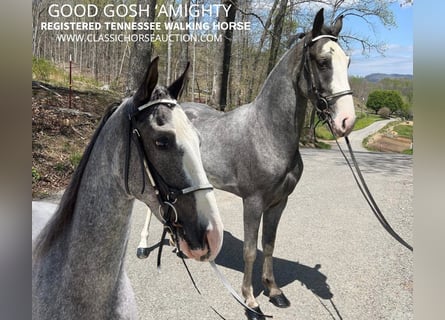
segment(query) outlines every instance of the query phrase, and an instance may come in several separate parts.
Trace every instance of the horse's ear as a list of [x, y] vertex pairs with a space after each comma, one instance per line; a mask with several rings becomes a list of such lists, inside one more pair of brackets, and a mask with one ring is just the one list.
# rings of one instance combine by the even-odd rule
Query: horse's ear
[[325, 9], [321, 8], [316, 15], [315, 19], [314, 20], [312, 31], [312, 37], [314, 38], [320, 35], [323, 27], [324, 21], [324, 10]]
[[152, 61], [148, 67], [145, 74], [141, 84], [136, 92], [133, 97], [133, 99], [136, 105], [141, 105], [149, 101], [152, 93], [157, 84], [158, 80], [158, 63], [159, 57], [155, 57]]
[[180, 96], [184, 87], [186, 77], [190, 64], [188, 61], [185, 69], [182, 75], [176, 80], [168, 87], [168, 90], [170, 94], [173, 98], [178, 99]]
[[343, 14], [336, 19], [332, 28], [332, 35], [337, 37], [339, 34], [342, 28], [343, 20]]

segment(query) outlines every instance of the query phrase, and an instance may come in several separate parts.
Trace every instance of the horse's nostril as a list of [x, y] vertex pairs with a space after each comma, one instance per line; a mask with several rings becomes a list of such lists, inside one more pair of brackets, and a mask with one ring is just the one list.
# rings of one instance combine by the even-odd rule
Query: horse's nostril
[[346, 123], [348, 119], [349, 118], [344, 118], [342, 121], [342, 129], [344, 129], [345, 131], [346, 127]]

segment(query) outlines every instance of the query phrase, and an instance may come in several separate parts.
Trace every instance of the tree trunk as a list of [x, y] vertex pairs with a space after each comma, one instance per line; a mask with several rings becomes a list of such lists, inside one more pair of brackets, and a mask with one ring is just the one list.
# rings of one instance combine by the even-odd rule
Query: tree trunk
[[[212, 86], [212, 90], [210, 100], [210, 104], [218, 107], [221, 99], [221, 87], [223, 64], [223, 54], [225, 42], [224, 41], [219, 43], [215, 46], [214, 56], [213, 73]], [[224, 14], [224, 10], [220, 10], [219, 13], [218, 22], [225, 22], [226, 18]], [[226, 34], [222, 31], [218, 29], [218, 35], [224, 36]]]
[[[135, 90], [136, 90], [138, 85], [141, 81], [144, 75], [147, 64], [151, 61], [152, 47], [151, 42], [135, 41], [130, 56], [127, 76], [127, 80], [126, 95]], [[150, 5], [149, 13], [148, 22], [153, 22], [155, 17], [155, 12], [156, 0], [138, 0], [137, 5]], [[134, 31], [134, 34], [145, 34], [148, 32], [150, 35], [152, 32], [151, 30], [147, 31], [141, 30], [139, 31]], [[134, 22], [142, 22], [141, 16], [136, 15]]]
[[279, 49], [280, 45], [283, 28], [287, 6], [288, 0], [281, 0], [279, 6], [277, 14], [275, 17], [273, 25], [272, 36], [270, 50], [270, 54], [268, 64], [267, 75], [272, 70], [276, 63]]
[[[233, 31], [229, 27], [225, 32], [224, 41], [222, 70], [221, 79], [221, 90], [219, 104], [221, 112], [225, 110], [227, 103], [227, 93], [228, 89], [229, 75], [231, 59], [231, 55], [233, 35]], [[237, 0], [228, 0], [223, 3], [227, 6], [231, 5], [230, 9], [227, 16], [226, 21], [228, 23], [235, 21], [236, 13]]]
[[[276, 9], [277, 6], [280, 0], [275, 0], [272, 7], [270, 11], [263, 30], [258, 47], [258, 49], [255, 55], [253, 60], [253, 64], [254, 68], [258, 65], [261, 54], [266, 38], [269, 33], [269, 29], [272, 23], [272, 18]], [[249, 81], [248, 88], [247, 100], [249, 101], [253, 100], [253, 92], [254, 84], [255, 80], [257, 77], [256, 73], [252, 72], [252, 76], [251, 76]]]
[[[189, 53], [189, 43], [187, 42], [182, 42], [180, 43], [181, 49], [179, 61], [179, 69], [182, 70], [190, 60]], [[188, 96], [189, 92], [189, 88], [188, 90], [189, 84], [189, 76], [190, 72], [188, 72], [186, 76], [185, 83], [182, 95], [184, 96]], [[188, 10], [187, 10], [183, 17], [179, 19], [184, 24], [189, 22], [189, 19]], [[183, 8], [185, 7], [189, 8], [190, 6], [191, 0], [182, 0], [182, 4]], [[190, 34], [190, 30], [183, 30], [181, 34], [186, 35]]]

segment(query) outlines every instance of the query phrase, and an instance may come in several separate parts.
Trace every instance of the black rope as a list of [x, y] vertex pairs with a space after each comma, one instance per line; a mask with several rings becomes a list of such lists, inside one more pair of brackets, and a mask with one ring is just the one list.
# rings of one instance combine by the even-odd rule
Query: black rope
[[[385, 218], [370, 191], [365, 181], [357, 162], [355, 157], [349, 140], [347, 136], [345, 136], [345, 140], [347, 144], [352, 160], [357, 172], [357, 174], [362, 184], [363, 189], [359, 188], [366, 200], [370, 206], [374, 214], [387, 232], [392, 236], [400, 243], [411, 251], [413, 251], [413, 247], [406, 242], [401, 236], [396, 233], [388, 222]], [[354, 174], [355, 181], [357, 181], [357, 179]]]
[[[186, 262], [184, 256], [185, 256], [180, 249], [178, 236], [177, 232], [177, 228], [171, 225], [170, 214], [171, 216], [171, 207], [168, 207], [167, 213], [164, 218], [165, 219], [164, 227], [159, 245], [159, 248], [157, 258], [157, 267], [159, 271], [161, 267], [161, 262], [162, 250], [167, 232], [169, 232], [173, 238], [177, 252], [176, 253], [181, 259], [183, 264], [190, 279], [192, 283], [198, 294], [205, 298], [201, 292]], [[246, 312], [248, 311], [257, 315], [269, 318], [273, 317], [270, 315], [266, 315], [251, 308], [244, 303], [225, 277], [221, 273], [214, 262], [210, 262], [211, 265], [220, 280], [223, 284], [228, 290], [238, 303], [239, 303], [245, 308]], [[211, 304], [207, 302], [211, 310], [213, 310], [221, 319], [226, 320]]]
[[347, 136], [345, 136], [345, 140], [347, 144], [349, 152], [351, 156], [352, 162], [356, 170], [357, 174], [355, 172], [348, 158], [341, 147], [333, 130], [329, 122], [330, 121], [325, 121], [334, 137], [337, 145], [341, 153], [345, 159], [351, 171], [355, 181], [359, 189], [369, 206], [370, 206], [371, 210], [385, 230], [396, 240], [401, 244], [411, 251], [413, 251], [413, 247], [406, 242], [401, 236], [397, 234], [385, 218], [371, 193], [362, 174], [357, 161], [354, 154], [349, 140]]

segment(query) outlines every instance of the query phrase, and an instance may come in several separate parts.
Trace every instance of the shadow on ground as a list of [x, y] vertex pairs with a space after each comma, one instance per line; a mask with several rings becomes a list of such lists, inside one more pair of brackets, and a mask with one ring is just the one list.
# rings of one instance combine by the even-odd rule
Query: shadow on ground
[[[298, 281], [317, 296], [322, 299], [331, 299], [333, 295], [327, 282], [327, 278], [324, 274], [320, 272], [321, 265], [318, 264], [313, 267], [308, 266], [292, 261], [274, 257], [274, 272], [277, 283], [279, 287], [284, 287], [293, 282]], [[222, 266], [238, 271], [242, 273], [244, 269], [243, 254], [243, 242], [239, 239], [235, 237], [229, 232], [224, 231], [224, 243], [220, 253], [216, 259], [216, 263]], [[262, 251], [257, 249], [257, 258], [254, 267], [253, 285], [254, 291], [254, 295], [257, 296], [264, 290], [261, 280], [261, 272], [263, 257]]]

